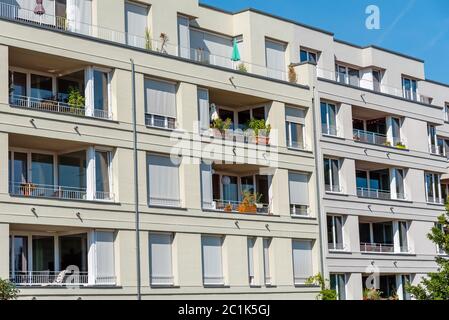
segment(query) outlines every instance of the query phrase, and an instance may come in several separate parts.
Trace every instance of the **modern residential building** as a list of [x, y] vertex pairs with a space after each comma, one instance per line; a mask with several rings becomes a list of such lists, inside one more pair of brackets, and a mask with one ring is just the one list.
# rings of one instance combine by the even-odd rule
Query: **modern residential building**
[[20, 288], [22, 299], [133, 299], [140, 293], [142, 299], [315, 299], [320, 288], [305, 284], [308, 277], [318, 273], [324, 274], [341, 299], [362, 299], [364, 288], [374, 285], [387, 297], [410, 298], [403, 288], [406, 282], [416, 283], [436, 267], [434, 257], [442, 253], [425, 237], [437, 220], [449, 191], [447, 152], [449, 148], [449, 87], [426, 79], [422, 60], [375, 47], [361, 47], [336, 40], [332, 33], [252, 9], [232, 13], [190, 0], [43, 0], [0, 0], [0, 140], [0, 257], [0, 278], [8, 278]]

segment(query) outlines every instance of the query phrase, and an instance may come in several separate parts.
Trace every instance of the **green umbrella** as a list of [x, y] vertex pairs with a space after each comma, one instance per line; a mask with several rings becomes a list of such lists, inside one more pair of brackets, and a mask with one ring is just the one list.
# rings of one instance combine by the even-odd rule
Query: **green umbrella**
[[231, 60], [234, 61], [240, 61], [241, 59], [238, 47], [237, 41], [234, 37], [233, 44], [233, 50]]

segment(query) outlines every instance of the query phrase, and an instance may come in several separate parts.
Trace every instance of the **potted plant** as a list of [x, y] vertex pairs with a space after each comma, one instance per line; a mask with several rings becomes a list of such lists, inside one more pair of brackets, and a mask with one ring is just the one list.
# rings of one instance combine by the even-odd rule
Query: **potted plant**
[[21, 190], [23, 194], [23, 195], [28, 197], [32, 195], [32, 193], [36, 188], [36, 186], [34, 184], [30, 183], [22, 183], [21, 186]]
[[247, 73], [248, 71], [246, 65], [242, 62], [237, 66], [237, 70], [241, 72]]
[[215, 129], [214, 132], [214, 133], [216, 136], [223, 137], [224, 133], [231, 128], [232, 124], [232, 120], [229, 118], [228, 118], [224, 121], [220, 118], [218, 118], [212, 121], [211, 129]]
[[271, 129], [271, 125], [267, 124], [264, 118], [259, 120], [255, 119], [252, 119], [248, 122], [247, 127], [255, 132], [254, 133], [256, 139], [256, 143], [259, 144], [269, 144], [269, 137]]
[[264, 195], [260, 193], [256, 193], [255, 196], [255, 204], [257, 209], [263, 209], [264, 204], [260, 202], [262, 201], [261, 200], [263, 196]]
[[381, 300], [381, 292], [378, 290], [374, 288], [372, 289], [365, 289], [363, 293], [363, 300]]
[[231, 204], [229, 203], [225, 205], [224, 211], [227, 212], [232, 212], [232, 208], [233, 209]]
[[73, 107], [75, 112], [77, 108], [78, 109], [83, 109], [85, 105], [85, 97], [80, 93], [79, 89], [73, 87], [69, 87], [68, 104], [71, 110]]
[[243, 199], [241, 203], [238, 207], [239, 214], [240, 213], [257, 213], [256, 200], [255, 194], [252, 193], [248, 191], [247, 191], [243, 193]]
[[294, 64], [290, 64], [288, 67], [288, 78], [289, 82], [293, 83], [297, 83], [298, 79]]
[[399, 142], [397, 143], [396, 143], [395, 147], [399, 149], [405, 150], [406, 148], [405, 144], [401, 143], [403, 142]]

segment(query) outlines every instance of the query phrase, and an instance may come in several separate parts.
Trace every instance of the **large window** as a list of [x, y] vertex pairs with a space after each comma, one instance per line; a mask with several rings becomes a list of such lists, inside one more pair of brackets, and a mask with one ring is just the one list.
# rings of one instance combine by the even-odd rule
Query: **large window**
[[327, 135], [336, 136], [338, 135], [337, 124], [337, 109], [336, 105], [328, 103], [322, 102], [321, 105], [321, 116], [322, 134]]
[[408, 230], [409, 226], [407, 221], [398, 221], [398, 229], [400, 252], [408, 253], [410, 250], [408, 242]]
[[150, 234], [150, 275], [151, 285], [158, 285], [169, 286], [174, 284], [173, 272], [172, 259], [172, 250], [173, 234], [155, 234]]
[[351, 68], [346, 66], [336, 64], [336, 72], [337, 78], [336, 80], [341, 83], [348, 84], [350, 85], [359, 87], [360, 85], [360, 74], [359, 70]]
[[328, 158], [324, 158], [324, 170], [325, 190], [328, 192], [341, 192], [340, 181], [339, 177], [340, 165], [340, 161], [337, 159]]
[[312, 241], [304, 240], [293, 240], [292, 243], [293, 263], [294, 277], [294, 281], [295, 285], [302, 285], [306, 283], [307, 279], [313, 275], [312, 249]]
[[162, 206], [179, 207], [181, 204], [180, 200], [179, 161], [168, 156], [164, 156], [151, 154], [148, 157], [148, 168], [149, 204], [155, 206]]
[[157, 127], [171, 129], [175, 129], [176, 125], [176, 83], [169, 82], [150, 79], [145, 79], [145, 97], [146, 109], [145, 120], [147, 126]]
[[225, 284], [224, 280], [223, 269], [222, 247], [223, 243], [223, 238], [216, 236], [202, 236], [202, 255], [203, 277], [203, 281], [204, 285], [216, 285], [221, 286]]
[[441, 195], [441, 190], [440, 175], [435, 173], [425, 173], [425, 186], [426, 190], [427, 202], [432, 203], [442, 204], [443, 202]]
[[343, 250], [345, 249], [343, 236], [343, 218], [344, 217], [340, 216], [329, 215], [328, 217], [327, 215], [327, 228], [328, 242], [328, 246], [329, 250]]
[[273, 78], [281, 80], [286, 80], [286, 71], [287, 65], [285, 62], [285, 57], [286, 45], [283, 43], [266, 39], [265, 41], [266, 55], [266, 60], [267, 76]]
[[402, 81], [403, 87], [403, 94], [404, 98], [415, 101], [418, 99], [417, 90], [417, 81], [412, 79], [403, 77]]
[[309, 206], [309, 175], [297, 173], [289, 172], [289, 185], [290, 205], [291, 213], [294, 217], [296, 215], [303, 216], [309, 214], [308, 210]]
[[108, 118], [109, 110], [109, 103], [110, 105], [109, 98], [109, 74], [110, 73], [94, 69], [93, 74], [94, 94], [93, 98], [94, 104], [93, 103], [94, 109], [94, 116], [102, 118]]
[[125, 31], [127, 34], [127, 44], [131, 46], [139, 47], [140, 48], [151, 49], [151, 44], [146, 42], [147, 40], [150, 41], [146, 36], [148, 31], [148, 7], [144, 5], [132, 2], [126, 1], [125, 4]]
[[330, 288], [336, 292], [338, 300], [346, 300], [346, 278], [345, 274], [330, 274]]
[[290, 148], [305, 149], [304, 142], [304, 135], [305, 115], [305, 111], [302, 109], [291, 107], [285, 107], [286, 119], [286, 132], [287, 146]]

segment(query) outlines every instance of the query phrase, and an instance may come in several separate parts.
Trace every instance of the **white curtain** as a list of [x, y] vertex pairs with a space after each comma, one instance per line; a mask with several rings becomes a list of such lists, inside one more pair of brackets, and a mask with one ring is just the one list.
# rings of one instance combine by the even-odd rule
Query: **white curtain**
[[309, 195], [308, 186], [309, 176], [304, 174], [294, 173], [289, 173], [289, 182], [290, 204], [293, 205], [300, 205], [309, 206]]
[[295, 284], [304, 284], [307, 280], [307, 279], [313, 275], [312, 258], [312, 241], [298, 241], [294, 240], [292, 243], [293, 254], [293, 258], [294, 274]]
[[253, 238], [248, 238], [247, 242], [248, 244], [248, 261], [249, 275], [250, 277], [254, 277], [255, 274], [254, 269], [254, 251], [255, 239]]
[[172, 234], [150, 234], [150, 246], [151, 278], [151, 284], [156, 284], [166, 285], [173, 284], [172, 259]]
[[212, 166], [209, 164], [201, 163], [201, 175], [202, 197], [202, 202], [203, 208], [212, 208], [213, 206], [212, 202], [213, 203], [212, 180]]
[[203, 131], [208, 130], [210, 126], [210, 117], [209, 98], [209, 94], [207, 89], [198, 88], [198, 94], [197, 92], [198, 98], [198, 102], [200, 126], [200, 130]]
[[176, 84], [167, 82], [153, 80], [151, 79], [146, 79], [145, 82], [146, 108], [146, 112], [150, 114], [158, 115], [167, 117], [176, 118]]
[[178, 16], [178, 39], [179, 53], [180, 57], [186, 58], [190, 58], [190, 35], [189, 22], [189, 18], [184, 16]]
[[265, 41], [266, 53], [266, 58], [267, 76], [272, 77], [278, 79], [285, 80], [285, 73], [286, 69], [285, 58], [285, 45], [274, 41], [267, 40]]
[[115, 266], [114, 255], [114, 232], [104, 231], [95, 231], [95, 242], [96, 264], [96, 283], [108, 283], [115, 282], [115, 271], [114, 264]]
[[222, 249], [222, 238], [214, 236], [202, 236], [202, 251], [203, 273], [203, 279], [205, 284], [223, 284], [223, 272]]
[[303, 109], [292, 107], [286, 107], [285, 109], [286, 117], [286, 121], [294, 123], [303, 124], [304, 126], [305, 122], [305, 112]]
[[149, 202], [151, 205], [172, 206], [180, 206], [179, 176], [179, 165], [172, 162], [171, 158], [167, 156], [150, 155], [148, 156], [149, 176]]
[[128, 2], [125, 2], [125, 10], [126, 28], [128, 45], [137, 46], [135, 47], [145, 48], [146, 43], [145, 34], [148, 27], [148, 7], [146, 6]]

